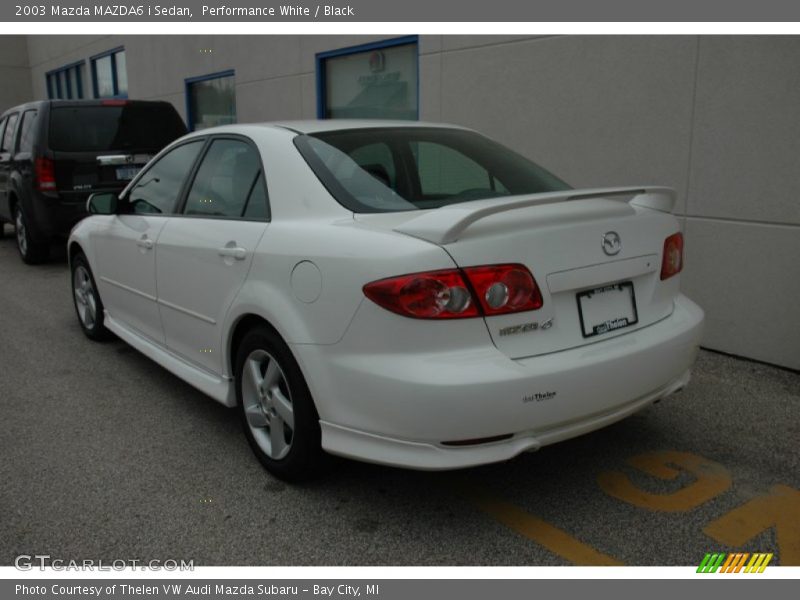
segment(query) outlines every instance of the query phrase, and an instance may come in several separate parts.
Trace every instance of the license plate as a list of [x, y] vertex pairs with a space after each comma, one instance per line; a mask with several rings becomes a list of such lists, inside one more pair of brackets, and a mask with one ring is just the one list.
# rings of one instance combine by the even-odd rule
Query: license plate
[[135, 166], [133, 167], [118, 167], [116, 170], [116, 176], [118, 180], [130, 180], [134, 178], [141, 168], [142, 167]]
[[627, 327], [636, 324], [638, 320], [634, 290], [632, 282], [622, 282], [595, 289], [581, 292], [577, 294], [577, 299], [583, 338], [592, 337]]

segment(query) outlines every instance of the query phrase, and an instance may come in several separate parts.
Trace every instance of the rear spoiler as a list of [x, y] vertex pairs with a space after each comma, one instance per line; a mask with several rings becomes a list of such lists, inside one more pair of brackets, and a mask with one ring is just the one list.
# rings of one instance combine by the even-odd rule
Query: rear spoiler
[[673, 189], [665, 187], [630, 187], [628, 188], [599, 188], [550, 192], [521, 197], [496, 198], [448, 205], [428, 212], [394, 227], [395, 231], [432, 242], [440, 245], [454, 242], [472, 224], [488, 216], [534, 206], [597, 198], [623, 199], [616, 197], [625, 196], [630, 197], [628, 204], [668, 213], [672, 212], [675, 200], [675, 193]]

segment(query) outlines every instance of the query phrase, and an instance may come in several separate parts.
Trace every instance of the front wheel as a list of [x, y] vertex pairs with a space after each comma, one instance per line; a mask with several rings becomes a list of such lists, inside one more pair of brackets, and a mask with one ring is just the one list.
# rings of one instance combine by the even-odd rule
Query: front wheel
[[104, 307], [99, 295], [91, 270], [84, 255], [79, 253], [71, 261], [72, 278], [71, 276], [73, 301], [81, 327], [86, 336], [95, 341], [104, 341], [112, 338], [113, 334], [104, 326]]
[[14, 210], [14, 222], [17, 246], [21, 259], [27, 264], [38, 264], [43, 262], [49, 257], [49, 245], [45, 243], [35, 242], [30, 235], [27, 218], [21, 206], [18, 203]]
[[308, 478], [317, 472], [322, 458], [319, 418], [305, 380], [289, 348], [272, 329], [264, 326], [253, 329], [245, 335], [237, 351], [235, 375], [236, 393], [243, 427], [250, 446], [264, 467], [277, 477], [287, 480], [299, 480]]

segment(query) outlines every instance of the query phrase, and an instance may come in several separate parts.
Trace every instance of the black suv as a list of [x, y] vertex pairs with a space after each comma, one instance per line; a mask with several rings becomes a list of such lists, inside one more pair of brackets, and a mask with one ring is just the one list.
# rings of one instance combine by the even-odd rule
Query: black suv
[[167, 144], [186, 133], [186, 127], [172, 105], [166, 102], [110, 100], [64, 101], [58, 100], [33, 102], [8, 109], [0, 118], [0, 236], [5, 222], [13, 223], [16, 230], [17, 246], [23, 261], [32, 265], [48, 258], [50, 243], [66, 238], [73, 225], [86, 215], [85, 205], [89, 194], [100, 191], [121, 191], [147, 161]]

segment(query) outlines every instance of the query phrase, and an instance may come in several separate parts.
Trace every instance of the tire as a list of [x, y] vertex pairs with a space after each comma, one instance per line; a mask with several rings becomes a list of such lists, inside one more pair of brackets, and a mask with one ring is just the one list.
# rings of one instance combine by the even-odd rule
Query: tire
[[86, 258], [82, 253], [77, 253], [71, 261], [71, 282], [73, 302], [80, 325], [85, 335], [93, 341], [107, 341], [115, 336], [104, 326], [104, 307], [99, 295], [96, 284]]
[[14, 209], [14, 220], [16, 243], [21, 259], [28, 265], [39, 264], [45, 261], [49, 256], [49, 244], [33, 241], [30, 236], [27, 218], [19, 202]]
[[235, 386], [239, 412], [245, 434], [254, 453], [265, 468], [277, 477], [289, 481], [298, 481], [310, 478], [317, 474], [322, 462], [321, 437], [318, 415], [303, 375], [289, 348], [275, 331], [266, 326], [259, 326], [247, 332], [237, 350], [235, 368]]

